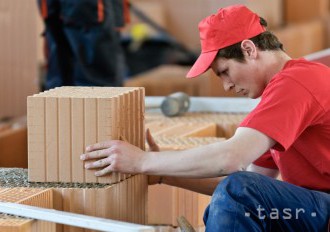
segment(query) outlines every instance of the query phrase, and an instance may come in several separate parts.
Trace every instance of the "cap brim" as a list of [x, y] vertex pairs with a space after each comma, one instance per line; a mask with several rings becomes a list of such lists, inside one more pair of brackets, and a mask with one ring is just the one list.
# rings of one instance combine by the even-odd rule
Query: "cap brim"
[[200, 75], [208, 70], [215, 57], [218, 52], [217, 50], [209, 52], [203, 53], [201, 53], [201, 54], [196, 61], [192, 67], [189, 71], [186, 76], [186, 78], [192, 78], [196, 77]]

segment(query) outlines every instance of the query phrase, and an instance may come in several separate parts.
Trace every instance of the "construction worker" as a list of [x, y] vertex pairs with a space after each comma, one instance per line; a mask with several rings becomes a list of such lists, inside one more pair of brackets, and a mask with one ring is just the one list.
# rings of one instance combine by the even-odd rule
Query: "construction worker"
[[38, 0], [38, 5], [45, 24], [45, 32], [44, 34], [46, 42], [45, 50], [47, 59], [47, 74], [44, 86], [47, 89], [65, 85], [76, 86], [122, 86], [123, 81], [125, 74], [125, 65], [124, 54], [122, 50], [118, 28], [124, 26], [125, 20], [127, 15], [125, 0]]
[[[211, 202], [203, 217], [207, 231], [327, 231], [330, 214], [330, 101], [329, 93], [330, 85], [330, 67], [303, 59], [292, 59], [284, 51], [277, 37], [267, 30], [265, 21], [243, 5], [235, 5], [220, 9], [217, 13], [206, 18], [200, 22], [199, 27], [202, 52], [186, 77], [191, 78], [198, 76], [210, 68], [222, 79], [224, 88], [254, 99], [261, 97], [260, 103], [249, 113], [231, 138], [225, 141], [183, 151], [174, 151], [154, 152], [157, 148], [150, 135], [146, 136], [154, 151], [146, 152], [123, 141], [108, 141], [88, 146], [85, 154], [80, 155], [82, 160], [99, 159], [86, 165], [87, 169], [102, 168], [94, 174], [98, 176], [113, 172], [140, 173], [154, 176], [150, 177], [150, 184], [163, 183], [184, 188], [211, 195], [213, 194]], [[275, 180], [280, 172], [283, 181]]]

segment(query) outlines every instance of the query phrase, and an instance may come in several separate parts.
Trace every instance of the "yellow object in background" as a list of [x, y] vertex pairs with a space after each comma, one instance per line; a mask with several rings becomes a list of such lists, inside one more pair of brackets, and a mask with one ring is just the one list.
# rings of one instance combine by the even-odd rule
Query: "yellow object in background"
[[142, 23], [137, 23], [132, 26], [130, 33], [132, 40], [132, 41], [130, 45], [130, 49], [131, 51], [135, 51], [138, 50], [143, 43], [149, 36], [149, 30], [146, 24]]

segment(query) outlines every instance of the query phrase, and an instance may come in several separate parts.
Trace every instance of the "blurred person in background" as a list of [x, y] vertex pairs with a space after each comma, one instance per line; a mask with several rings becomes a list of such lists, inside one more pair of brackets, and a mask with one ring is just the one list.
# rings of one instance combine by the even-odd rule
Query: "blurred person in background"
[[128, 6], [126, 0], [38, 0], [38, 4], [45, 26], [45, 51], [47, 62], [47, 71], [43, 89], [49, 89], [61, 86], [122, 86], [126, 70], [124, 55], [120, 42], [120, 35], [119, 30], [128, 20]]

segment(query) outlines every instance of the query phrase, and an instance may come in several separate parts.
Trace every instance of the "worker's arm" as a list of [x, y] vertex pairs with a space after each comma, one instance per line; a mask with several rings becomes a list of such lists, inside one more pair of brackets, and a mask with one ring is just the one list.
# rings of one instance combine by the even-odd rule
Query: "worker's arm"
[[104, 168], [96, 173], [96, 175], [104, 175], [111, 172], [134, 173], [140, 173], [152, 175], [185, 177], [190, 178], [199, 178], [220, 177], [241, 170], [246, 170], [247, 166], [263, 154], [275, 144], [274, 140], [259, 131], [249, 128], [238, 128], [234, 136], [225, 141], [203, 146], [197, 148], [181, 151], [146, 152], [124, 141], [109, 141], [89, 146], [86, 153], [81, 156], [82, 160], [99, 159], [86, 165], [86, 168]]
[[[216, 187], [222, 179], [226, 178], [224, 177], [207, 178], [199, 179], [192, 179], [179, 177], [165, 176], [157, 176], [149, 175], [148, 178], [148, 183], [149, 185], [160, 184], [164, 184], [172, 186], [174, 186], [182, 188], [196, 192], [208, 195], [212, 195]], [[149, 129], [147, 129], [146, 134], [146, 140], [147, 142], [149, 147], [149, 151], [159, 152], [160, 150], [159, 146], [157, 144], [151, 134]]]
[[[156, 176], [148, 175], [148, 181], [150, 185], [159, 184], [164, 184], [178, 187], [182, 188], [196, 192], [208, 195], [212, 195], [214, 191], [217, 186], [222, 180], [226, 178], [226, 176], [220, 177], [211, 178], [195, 179], [184, 178], [168, 176]], [[251, 164], [247, 167], [247, 171], [256, 172], [274, 178], [278, 177], [278, 170], [265, 168]], [[146, 140], [149, 146], [149, 151], [153, 151], [157, 152], [161, 151], [159, 147], [152, 136], [149, 130], [147, 128], [146, 135]]]
[[[217, 186], [222, 180], [226, 178], [226, 176], [211, 178], [194, 179], [178, 177], [166, 176], [149, 176], [149, 184], [157, 184], [159, 183], [178, 187], [182, 188], [196, 192], [208, 195], [212, 195], [214, 191]], [[260, 167], [253, 164], [250, 164], [247, 169], [247, 171], [255, 172], [264, 175], [274, 178], [278, 177], [278, 170]]]
[[[161, 183], [164, 184], [181, 188], [199, 193], [208, 195], [212, 195], [214, 191], [217, 186], [222, 180], [226, 178], [226, 176], [220, 177], [211, 178], [195, 179], [167, 176], [162, 176], [161, 179]], [[150, 181], [150, 177], [151, 179], [155, 176], [149, 176], [149, 182], [151, 185]]]

